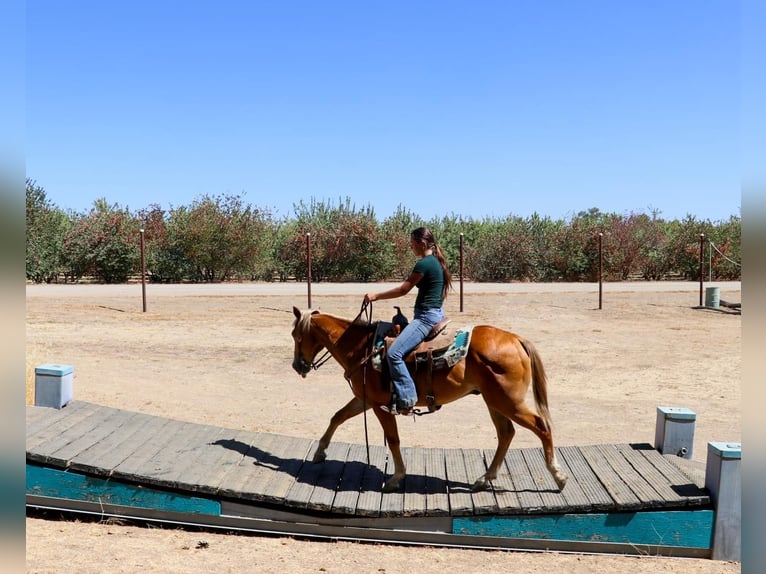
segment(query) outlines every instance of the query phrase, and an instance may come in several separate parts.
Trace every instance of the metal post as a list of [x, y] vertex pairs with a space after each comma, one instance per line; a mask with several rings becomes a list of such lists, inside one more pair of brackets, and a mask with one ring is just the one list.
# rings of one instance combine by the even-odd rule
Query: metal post
[[598, 273], [599, 291], [599, 310], [603, 309], [602, 308], [602, 295], [603, 289], [602, 285], [603, 269], [603, 258], [602, 243], [603, 233], [600, 232], [598, 240], [599, 250], [599, 269]]
[[702, 307], [702, 282], [705, 280], [703, 276], [705, 272], [705, 234], [700, 232], [700, 307]]
[[312, 306], [311, 297], [311, 278], [312, 274], [311, 265], [311, 247], [310, 234], [308, 231], [306, 234], [307, 258], [307, 283], [308, 303], [308, 307], [310, 310]]
[[461, 231], [460, 236], [460, 241], [459, 245], [460, 255], [459, 265], [460, 285], [460, 312], [462, 313], [464, 308], [463, 303], [463, 277], [464, 269], [463, 265], [464, 261], [464, 235]]
[[141, 274], [142, 296], [142, 307], [144, 313], [147, 309], [146, 298], [146, 289], [145, 280], [146, 276], [145, 261], [145, 254], [144, 231], [143, 227], [140, 231], [140, 243], [141, 265]]

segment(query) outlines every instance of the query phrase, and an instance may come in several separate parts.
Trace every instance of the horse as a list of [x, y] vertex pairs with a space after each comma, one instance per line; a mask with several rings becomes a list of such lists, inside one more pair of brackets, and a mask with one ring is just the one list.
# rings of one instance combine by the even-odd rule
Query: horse
[[[473, 490], [486, 489], [496, 477], [515, 434], [514, 422], [533, 432], [541, 441], [547, 468], [561, 491], [569, 478], [557, 462], [552, 435], [552, 426], [547, 397], [547, 376], [540, 356], [534, 345], [528, 340], [508, 331], [488, 325], [474, 326], [466, 357], [452, 367], [433, 371], [430, 382], [417, 373], [414, 378], [418, 392], [418, 406], [426, 405], [426, 395], [432, 391], [439, 405], [450, 403], [471, 394], [481, 394], [497, 433], [497, 450], [486, 472], [473, 483]], [[397, 492], [406, 474], [395, 415], [380, 408], [390, 403], [391, 391], [382, 384], [380, 372], [370, 366], [377, 324], [369, 319], [350, 320], [317, 311], [303, 311], [293, 307], [295, 318], [291, 335], [294, 341], [293, 369], [304, 378], [331, 357], [344, 369], [344, 376], [351, 388], [354, 397], [333, 415], [313, 457], [314, 464], [325, 460], [327, 449], [337, 428], [346, 421], [371, 407], [380, 424], [394, 462], [394, 473], [383, 486], [383, 492]], [[526, 404], [526, 396], [531, 383], [537, 413]], [[323, 356], [316, 358], [324, 348]]]

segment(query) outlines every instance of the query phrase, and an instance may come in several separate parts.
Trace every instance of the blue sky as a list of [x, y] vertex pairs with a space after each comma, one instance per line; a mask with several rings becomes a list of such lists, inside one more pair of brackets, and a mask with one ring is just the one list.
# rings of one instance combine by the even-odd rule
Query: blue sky
[[472, 218], [541, 215], [559, 219], [593, 207], [609, 213], [656, 212], [668, 220], [692, 216], [717, 222], [741, 214], [740, 115], [740, 4], [732, 0], [404, 1], [143, 1], [42, 0], [27, 2], [26, 174], [45, 189], [51, 201], [62, 208], [85, 212], [98, 197], [134, 210], [156, 203], [165, 208], [189, 204], [201, 195], [242, 194], [248, 203], [290, 217], [295, 202], [351, 200], [357, 207], [371, 205], [380, 220], [392, 214], [400, 204], [426, 219], [454, 214]]

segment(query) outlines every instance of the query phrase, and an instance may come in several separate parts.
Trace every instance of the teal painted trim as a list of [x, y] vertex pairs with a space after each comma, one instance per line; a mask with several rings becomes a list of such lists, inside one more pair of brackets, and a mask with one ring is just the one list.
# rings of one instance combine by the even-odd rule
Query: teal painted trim
[[39, 375], [47, 375], [61, 377], [73, 373], [74, 367], [70, 365], [58, 364], [45, 364], [35, 367], [35, 373]]
[[203, 498], [163, 491], [155, 489], [136, 486], [107, 479], [103, 479], [41, 466], [26, 464], [26, 494], [113, 505], [152, 509], [184, 513], [220, 516], [221, 512], [220, 502]]
[[708, 442], [708, 454], [713, 454], [718, 456], [723, 459], [740, 460], [741, 458], [741, 443], [733, 442]]
[[696, 510], [691, 511], [670, 511], [600, 514], [573, 514], [529, 516], [463, 517], [453, 519], [453, 534], [511, 538], [584, 542], [619, 543], [643, 545], [670, 546], [711, 549], [714, 510]]

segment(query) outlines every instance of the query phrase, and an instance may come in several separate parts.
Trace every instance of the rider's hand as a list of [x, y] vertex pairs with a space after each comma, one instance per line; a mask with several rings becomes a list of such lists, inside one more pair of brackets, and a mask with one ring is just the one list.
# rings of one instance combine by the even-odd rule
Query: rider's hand
[[376, 295], [373, 293], [366, 293], [364, 297], [364, 302], [367, 304], [372, 302], [376, 300]]

